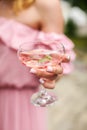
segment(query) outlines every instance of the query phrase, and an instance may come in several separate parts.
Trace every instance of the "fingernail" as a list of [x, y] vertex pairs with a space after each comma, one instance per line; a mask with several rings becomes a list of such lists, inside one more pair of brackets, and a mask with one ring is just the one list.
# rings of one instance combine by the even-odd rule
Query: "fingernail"
[[33, 67], [31, 70], [30, 68], [30, 73], [31, 73], [35, 74], [36, 72], [36, 71]]
[[66, 56], [68, 60], [70, 60], [70, 56], [68, 55]]
[[44, 81], [41, 77], [39, 80], [41, 84], [44, 84]]
[[52, 72], [53, 70], [52, 66], [48, 66], [47, 69], [48, 72]]

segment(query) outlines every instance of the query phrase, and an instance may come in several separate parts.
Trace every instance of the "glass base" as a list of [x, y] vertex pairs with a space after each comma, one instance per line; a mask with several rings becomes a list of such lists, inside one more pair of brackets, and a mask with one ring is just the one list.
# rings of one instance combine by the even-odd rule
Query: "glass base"
[[40, 91], [39, 93], [36, 93], [32, 95], [31, 99], [31, 103], [36, 106], [45, 107], [52, 105], [57, 101], [57, 97], [46, 92], [44, 93]]

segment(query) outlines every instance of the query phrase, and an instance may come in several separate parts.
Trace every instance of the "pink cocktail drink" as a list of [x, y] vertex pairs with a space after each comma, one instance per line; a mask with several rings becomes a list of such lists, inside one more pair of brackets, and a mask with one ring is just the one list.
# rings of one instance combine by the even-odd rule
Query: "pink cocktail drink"
[[20, 59], [24, 65], [28, 66], [26, 67], [35, 68], [36, 67], [41, 69], [42, 68], [47, 68], [48, 66], [55, 65], [60, 63], [62, 59], [61, 56], [60, 57], [56, 51], [55, 51], [40, 49], [35, 49], [37, 50], [32, 50], [28, 52], [29, 51], [25, 52], [26, 51], [20, 52], [19, 58], [20, 56]]

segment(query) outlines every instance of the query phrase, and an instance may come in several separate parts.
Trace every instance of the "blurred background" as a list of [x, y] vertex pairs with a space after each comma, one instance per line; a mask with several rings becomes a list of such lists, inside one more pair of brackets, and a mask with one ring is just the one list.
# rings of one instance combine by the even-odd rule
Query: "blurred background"
[[51, 107], [48, 108], [48, 124], [49, 130], [87, 130], [87, 0], [61, 0], [61, 3], [64, 17], [65, 21], [65, 34], [74, 42], [75, 46], [75, 51], [77, 56], [75, 61], [74, 64], [75, 68], [73, 72], [71, 74], [64, 77], [57, 83], [57, 87], [53, 90], [58, 97], [59, 99], [57, 103]]

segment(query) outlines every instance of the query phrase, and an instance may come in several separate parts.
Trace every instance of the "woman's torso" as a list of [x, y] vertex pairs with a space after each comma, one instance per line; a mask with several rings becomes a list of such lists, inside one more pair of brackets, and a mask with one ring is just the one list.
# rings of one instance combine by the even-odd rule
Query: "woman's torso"
[[[30, 8], [23, 11], [17, 15], [14, 14], [12, 8], [8, 6], [6, 6], [6, 7], [0, 4], [0, 41], [2, 38], [4, 42], [11, 42], [15, 44], [17, 43], [15, 42], [26, 42], [31, 39], [31, 40], [36, 38], [38, 31], [39, 26], [38, 21], [37, 13], [35, 11], [35, 7], [32, 5]], [[29, 69], [21, 64], [18, 59], [16, 52], [9, 48], [4, 45], [6, 44], [0, 44], [0, 49], [3, 51], [0, 51], [0, 58], [1, 56], [0, 67], [1, 68], [0, 71], [0, 88], [7, 87], [5, 86], [9, 87], [13, 86], [14, 87], [16, 86], [18, 88], [26, 87], [33, 88], [31, 87], [36, 88], [39, 84], [37, 78], [33, 75], [29, 73]], [[4, 43], [2, 42], [0, 42], [0, 43]], [[3, 65], [3, 68], [2, 67]]]

